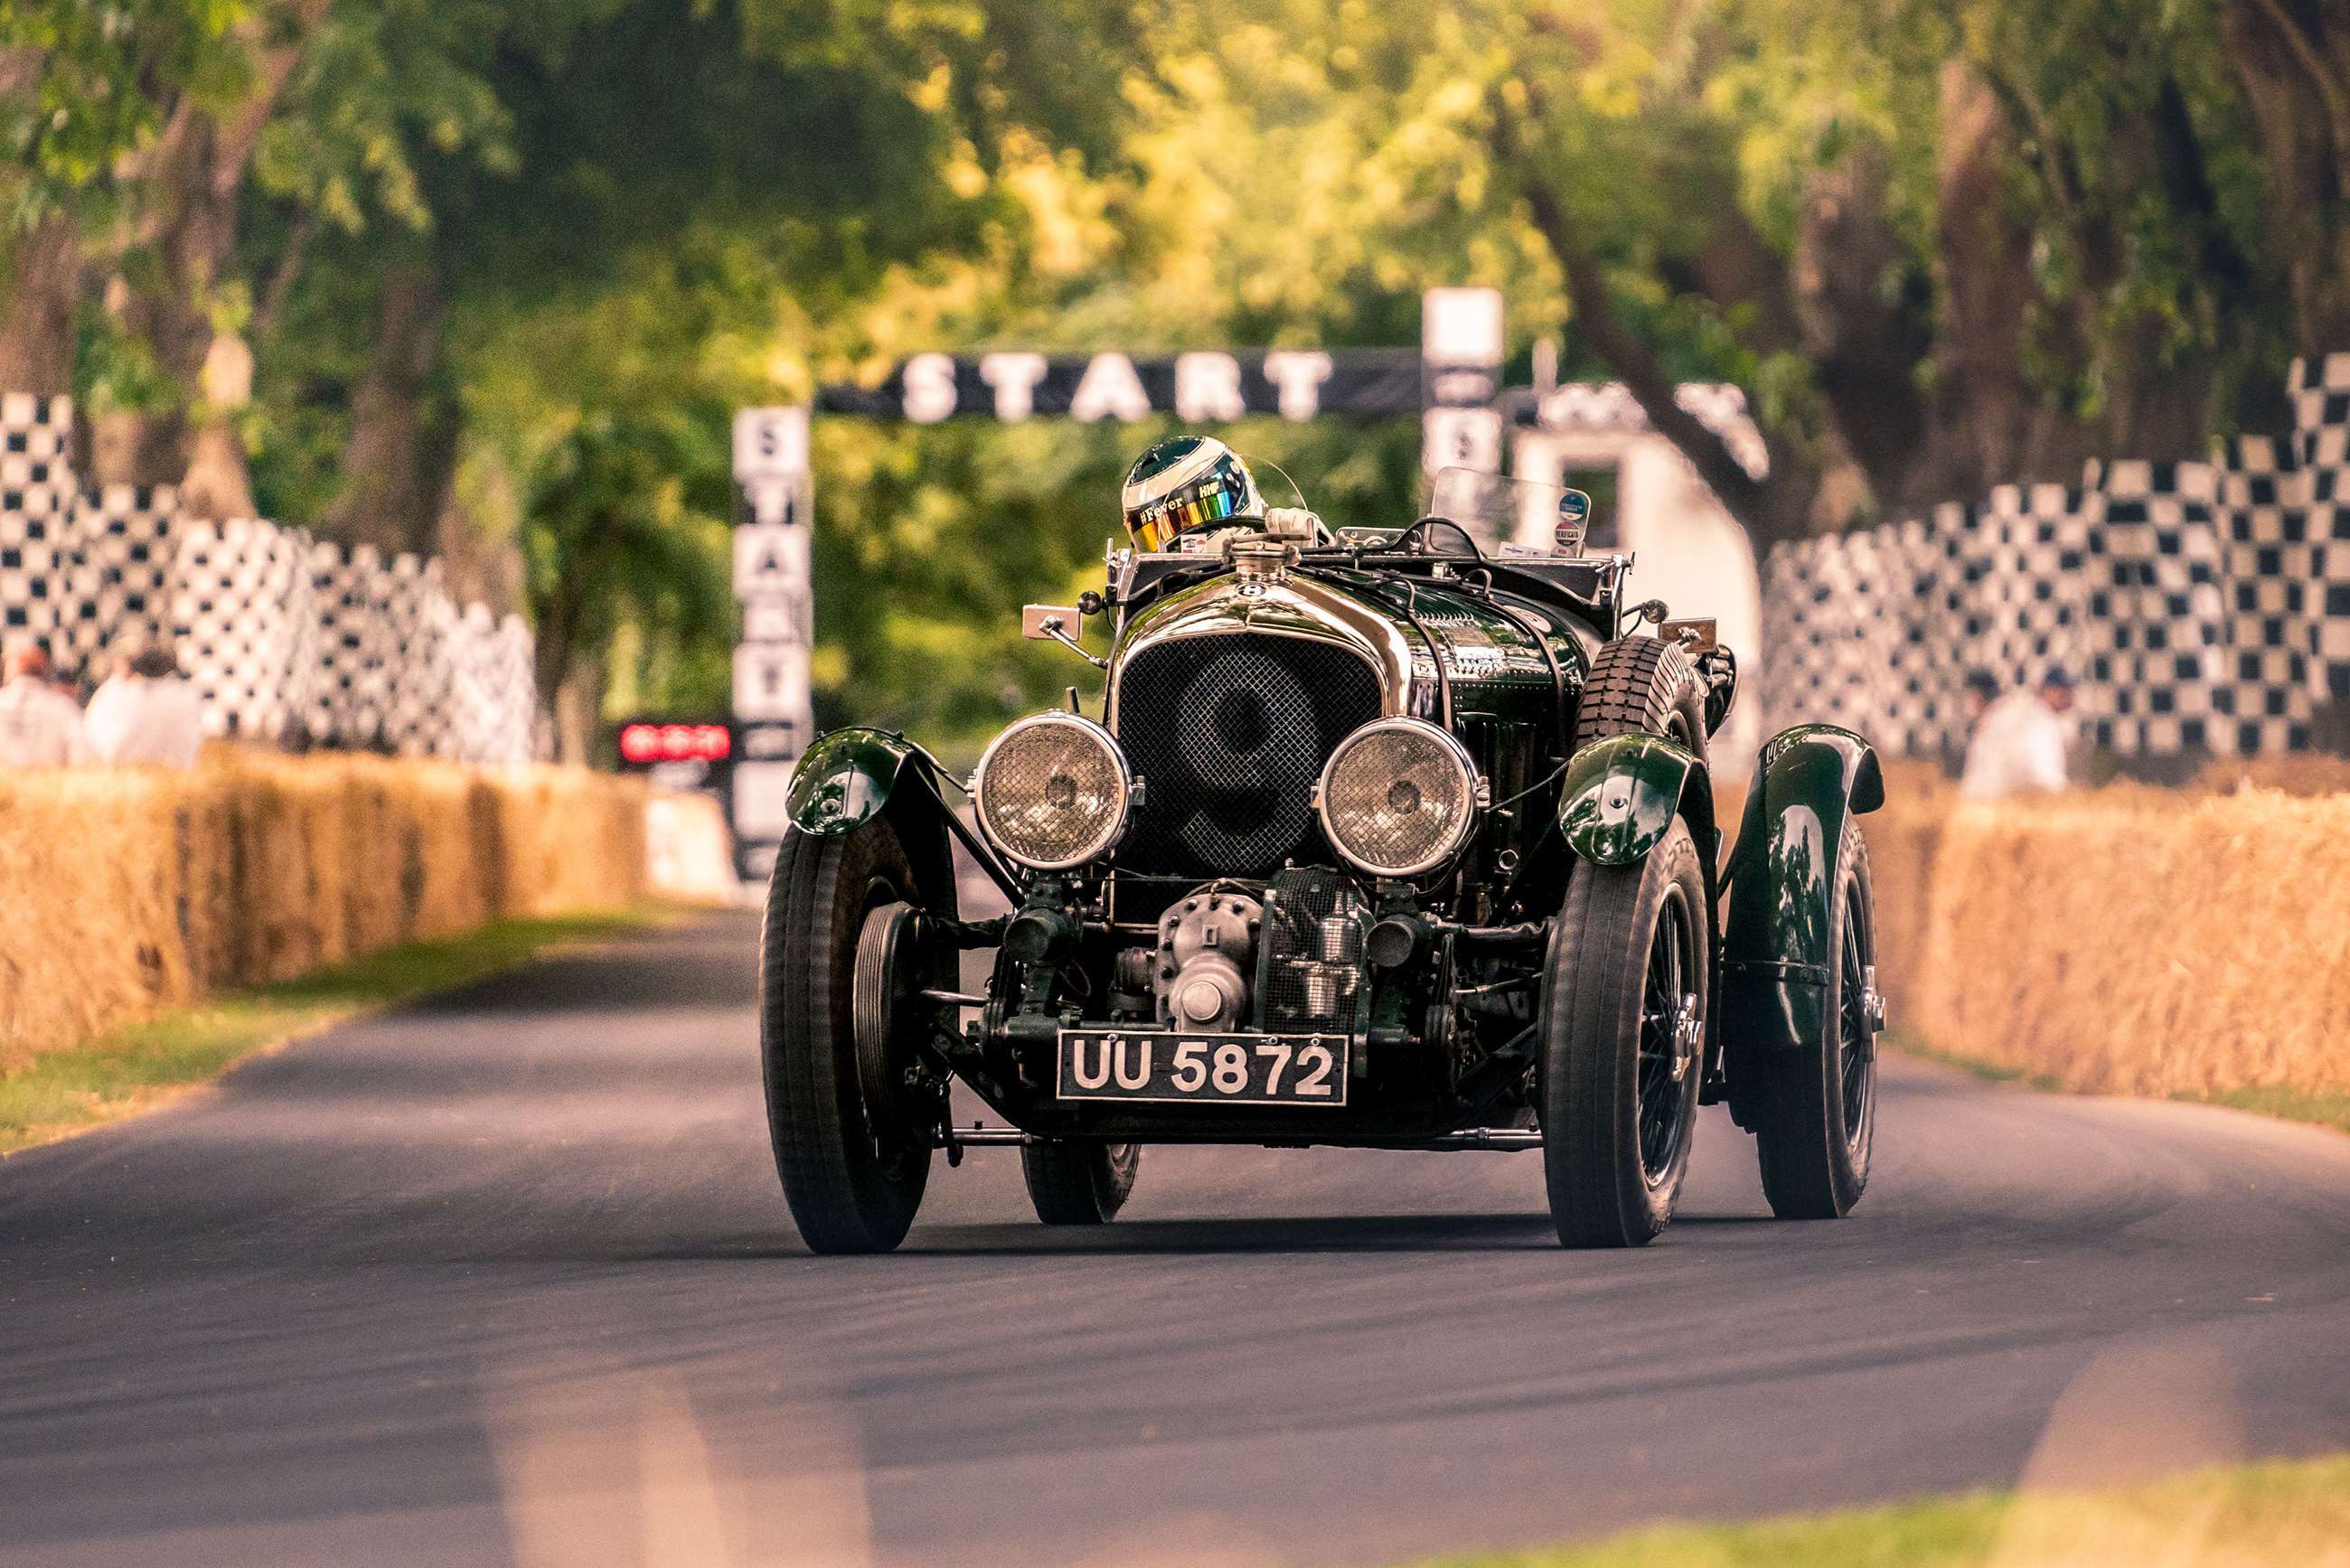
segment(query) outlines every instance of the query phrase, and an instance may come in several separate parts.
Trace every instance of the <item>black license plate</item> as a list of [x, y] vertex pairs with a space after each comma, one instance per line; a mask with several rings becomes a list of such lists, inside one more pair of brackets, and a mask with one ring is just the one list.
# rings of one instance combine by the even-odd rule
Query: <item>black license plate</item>
[[1345, 1034], [1184, 1033], [1160, 1031], [1062, 1030], [1055, 1094], [1059, 1099], [1155, 1103], [1344, 1106], [1347, 1100], [1347, 1038]]

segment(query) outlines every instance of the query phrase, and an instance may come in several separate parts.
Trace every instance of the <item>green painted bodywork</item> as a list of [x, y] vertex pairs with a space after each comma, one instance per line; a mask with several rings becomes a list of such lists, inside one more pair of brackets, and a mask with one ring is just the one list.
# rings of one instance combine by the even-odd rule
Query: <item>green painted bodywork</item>
[[1440, 701], [1447, 698], [1456, 731], [1472, 718], [1553, 725], [1558, 722], [1559, 687], [1577, 692], [1590, 659], [1589, 633], [1560, 610], [1523, 596], [1474, 592], [1456, 583], [1320, 567], [1294, 570], [1274, 586], [1253, 588], [1235, 576], [1223, 575], [1157, 601], [1125, 623], [1111, 655], [1115, 670], [1133, 649], [1169, 637], [1256, 632], [1330, 641], [1353, 648], [1368, 661], [1382, 681], [1385, 711], [1439, 718]]
[[910, 759], [920, 756], [916, 747], [900, 736], [874, 729], [847, 727], [819, 738], [802, 758], [789, 785], [786, 809], [798, 830], [818, 836], [843, 836], [883, 811]]
[[1662, 840], [1682, 805], [1693, 774], [1703, 784], [1704, 769], [1694, 754], [1672, 741], [1653, 734], [1627, 734], [1603, 739], [1581, 749], [1570, 761], [1563, 785], [1558, 822], [1567, 846], [1584, 860], [1605, 867], [1637, 865]]
[[1877, 757], [1863, 737], [1833, 725], [1813, 724], [1784, 730], [1763, 745], [1730, 870], [1731, 887], [1724, 954], [1721, 1019], [1725, 1049], [1731, 1053], [1796, 1049], [1825, 1031], [1835, 880], [1851, 816], [1876, 810], [1885, 799]]

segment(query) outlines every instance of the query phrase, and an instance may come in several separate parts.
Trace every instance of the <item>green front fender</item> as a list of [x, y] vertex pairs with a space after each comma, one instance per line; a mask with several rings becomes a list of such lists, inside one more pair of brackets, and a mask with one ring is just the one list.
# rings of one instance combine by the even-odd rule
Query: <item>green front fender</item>
[[1783, 731], [1762, 746], [1731, 867], [1731, 897], [1724, 951], [1721, 1012], [1725, 1046], [1731, 1051], [1794, 1049], [1822, 1035], [1832, 953], [1831, 922], [1835, 877], [1851, 816], [1877, 810], [1885, 799], [1877, 756], [1862, 736], [1835, 726], [1810, 723]]
[[824, 735], [803, 755], [791, 781], [786, 799], [790, 820], [800, 831], [817, 836], [843, 836], [881, 813], [909, 766], [928, 767], [918, 748], [901, 736], [870, 728], [846, 728]]
[[[1582, 859], [1605, 867], [1638, 864], [1663, 838], [1677, 815], [1690, 815], [1701, 853], [1711, 861], [1713, 851], [1710, 784], [1699, 758], [1679, 743], [1653, 734], [1626, 734], [1597, 741], [1583, 748], [1570, 760], [1562, 789], [1558, 823], [1567, 846]], [[1687, 807], [1693, 781], [1703, 799], [1699, 810]]]

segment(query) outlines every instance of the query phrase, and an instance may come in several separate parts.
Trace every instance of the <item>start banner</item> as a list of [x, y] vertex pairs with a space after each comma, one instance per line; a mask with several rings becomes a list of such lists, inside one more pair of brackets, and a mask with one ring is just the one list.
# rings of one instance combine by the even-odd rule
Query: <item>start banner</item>
[[1087, 355], [1048, 355], [1026, 350], [969, 354], [921, 353], [900, 364], [878, 386], [834, 385], [817, 391], [816, 411], [934, 423], [957, 416], [983, 416], [1013, 422], [1045, 416], [1135, 421], [1160, 412], [1191, 422], [1214, 422], [1263, 414], [1300, 421], [1325, 416], [1372, 417], [1419, 413], [1423, 406], [1423, 358], [1409, 348], [1208, 350], [1146, 358], [1111, 351]]

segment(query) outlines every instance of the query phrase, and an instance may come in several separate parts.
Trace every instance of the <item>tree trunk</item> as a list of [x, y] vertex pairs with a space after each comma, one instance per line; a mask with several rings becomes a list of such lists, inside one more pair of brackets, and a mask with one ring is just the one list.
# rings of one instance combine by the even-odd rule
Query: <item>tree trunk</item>
[[78, 230], [69, 218], [55, 212], [29, 232], [19, 234], [0, 256], [0, 391], [28, 392], [46, 398], [72, 392], [76, 337], [74, 314], [80, 292], [82, 266]]
[[[134, 243], [153, 246], [162, 282], [155, 290], [135, 290], [119, 276], [109, 294], [121, 304], [117, 315], [180, 387], [193, 389], [214, 341], [213, 305], [236, 243], [238, 202], [254, 149], [328, 1], [298, 0], [267, 19], [248, 19], [247, 27], [277, 26], [279, 37], [255, 49], [250, 93], [238, 104], [219, 112], [185, 98], [172, 109], [156, 140], [126, 174], [142, 198]], [[198, 431], [218, 430], [207, 446], [207, 493], [233, 497], [247, 490], [242, 445], [221, 422], [222, 411], [201, 402], [172, 409], [134, 411], [96, 446], [101, 483], [175, 483], [188, 472]]]
[[[1891, 165], [1884, 148], [1865, 142], [1810, 180], [1790, 270], [1802, 353], [1813, 364], [1819, 394], [1832, 412], [1839, 443], [1866, 482], [1875, 511], [1896, 515], [1942, 497], [1921, 494], [1919, 480], [1926, 460], [1928, 409], [1917, 378], [1917, 367], [1931, 348], [1925, 290], [1891, 222]], [[1814, 506], [1814, 522], [1833, 528], [1850, 521], [1849, 512], [1825, 493]]]
[[434, 379], [440, 366], [447, 308], [429, 263], [420, 259], [394, 265], [386, 271], [378, 300], [373, 358], [351, 398], [351, 431], [344, 451], [344, 491], [321, 522], [328, 535], [349, 544], [373, 544], [389, 556], [403, 552], [432, 553], [439, 542], [442, 517], [449, 503], [460, 428], [452, 406], [434, 397]]
[[1808, 534], [1811, 505], [1818, 488], [1818, 472], [1803, 453], [1767, 429], [1763, 432], [1771, 461], [1768, 477], [1758, 482], [1747, 473], [1716, 435], [1676, 402], [1677, 382], [1650, 346], [1616, 314], [1598, 260], [1584, 249], [1555, 193], [1538, 174], [1521, 170], [1521, 185], [1536, 229], [1544, 234], [1565, 277], [1574, 327], [1623, 383], [1655, 429], [1684, 454], [1732, 516], [1748, 530], [1759, 556], [1773, 544]]
[[1994, 483], [2023, 477], [2042, 442], [2039, 430], [2042, 399], [2023, 375], [2026, 337], [2037, 286], [2030, 266], [2031, 233], [2015, 219], [2004, 183], [2010, 127], [1989, 84], [1963, 60], [1945, 64], [1940, 77], [1937, 244], [1942, 318], [1934, 353], [1939, 381], [1933, 470], [1926, 487], [1950, 499], [1971, 498]]
[[2270, 185], [2268, 251], [2283, 263], [2292, 301], [2296, 348], [2304, 355], [2350, 351], [2350, 21], [2338, 7], [2292, 0], [2229, 0], [2220, 9], [2220, 36], [2250, 103]]

